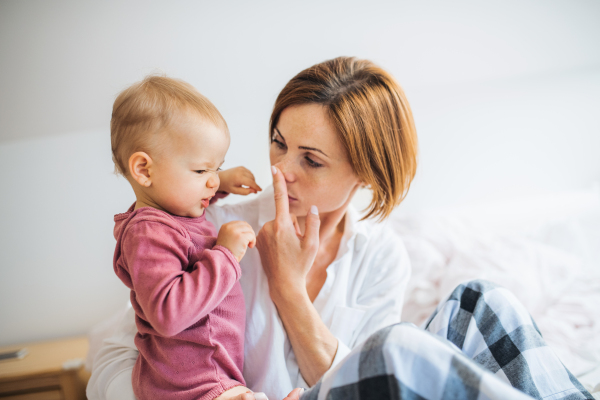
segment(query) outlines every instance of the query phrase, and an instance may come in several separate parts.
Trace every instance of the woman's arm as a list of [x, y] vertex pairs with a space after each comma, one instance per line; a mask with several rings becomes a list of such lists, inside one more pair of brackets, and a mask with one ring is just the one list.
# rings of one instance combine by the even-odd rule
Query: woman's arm
[[352, 287], [347, 290], [353, 293], [346, 306], [350, 320], [334, 323], [331, 327], [332, 331], [322, 322], [321, 317], [310, 300], [306, 287], [306, 275], [314, 263], [315, 251], [310, 245], [318, 245], [319, 217], [309, 212], [306, 219], [306, 235], [302, 236], [296, 233], [289, 215], [285, 182], [280, 174], [274, 174], [274, 189], [276, 201], [276, 219], [264, 225], [257, 242], [264, 271], [268, 278], [270, 294], [285, 328], [303, 377], [310, 386], [314, 385], [323, 374], [348, 354], [355, 345], [383, 327], [399, 322], [405, 290], [410, 273], [410, 264], [402, 240], [382, 224], [362, 228], [368, 231], [367, 237], [356, 237], [361, 244], [354, 250], [350, 268], [353, 272]]
[[306, 230], [303, 236], [298, 234], [289, 213], [288, 199], [285, 181], [282, 174], [274, 168], [274, 192], [276, 211], [276, 219], [264, 225], [257, 237], [257, 247], [260, 253], [263, 267], [268, 279], [270, 295], [277, 308], [296, 356], [302, 376], [309, 385], [313, 386], [331, 366], [337, 350], [338, 342], [325, 325], [311, 302], [306, 289], [306, 276], [314, 262], [319, 246], [319, 233], [320, 221], [316, 207], [313, 207], [306, 217]]
[[[297, 293], [288, 290], [273, 296], [297, 358], [298, 364], [305, 380], [312, 386], [311, 376], [316, 379], [339, 362], [358, 344], [380, 329], [399, 322], [405, 293], [410, 274], [410, 262], [402, 240], [388, 229], [376, 229], [381, 227], [371, 230], [368, 240], [363, 246], [363, 251], [354, 257], [349, 267], [357, 273], [352, 277], [353, 287], [346, 290], [356, 293], [347, 303], [347, 309], [338, 311], [349, 311], [349, 315], [343, 313], [337, 317], [348, 318], [340, 324], [336, 323], [331, 326], [331, 331], [325, 326], [316, 310], [306, 295], [306, 291]], [[329, 344], [330, 353], [325, 353]], [[321, 360], [320, 364], [314, 360]]]
[[273, 300], [277, 307], [278, 312], [286, 330], [289, 339], [295, 353], [299, 368], [306, 383], [312, 387], [332, 365], [338, 346], [338, 341], [324, 324], [309, 298], [306, 290], [302, 291], [289, 290], [286, 294], [273, 295]]

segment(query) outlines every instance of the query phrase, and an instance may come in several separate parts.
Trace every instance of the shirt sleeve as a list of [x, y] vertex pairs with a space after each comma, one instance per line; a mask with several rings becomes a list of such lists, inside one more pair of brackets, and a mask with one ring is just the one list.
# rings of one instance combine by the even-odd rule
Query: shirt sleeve
[[336, 338], [338, 342], [338, 346], [331, 367], [330, 365], [330, 369], [336, 366], [342, 360], [351, 352], [351, 349], [338, 338]]
[[211, 205], [215, 204], [219, 199], [222, 199], [228, 196], [230, 194], [227, 192], [221, 191], [217, 191], [214, 197], [212, 198], [211, 199], [209, 203]]
[[[361, 273], [362, 283], [356, 299], [355, 308], [365, 312], [356, 326], [350, 340], [345, 344], [349, 350], [362, 342], [378, 330], [401, 321], [401, 314], [406, 290], [410, 275], [410, 262], [402, 238], [385, 228], [377, 235], [372, 235], [366, 245], [367, 249], [361, 264]], [[342, 353], [346, 350], [342, 346]]]
[[86, 393], [88, 400], [135, 400], [132, 385], [132, 371], [139, 353], [134, 343], [134, 338], [137, 331], [135, 323], [135, 313], [130, 306], [120, 320], [116, 321], [117, 325], [113, 334], [102, 341], [102, 345], [94, 357], [92, 373], [87, 385]]
[[[352, 303], [342, 307], [336, 307], [337, 321], [332, 327], [338, 343], [338, 347], [332, 363], [331, 369], [347, 356], [354, 347], [382, 328], [400, 322], [403, 302], [410, 274], [410, 263], [403, 243], [400, 237], [385, 228], [372, 234], [364, 245], [364, 255], [359, 259], [352, 261], [360, 264], [352, 266], [361, 270], [356, 279], [348, 288], [350, 292], [357, 290]], [[358, 238], [355, 243], [360, 242]]]
[[134, 291], [136, 301], [143, 311], [145, 318], [159, 334], [169, 337], [177, 334], [195, 323], [214, 309], [225, 298], [241, 275], [240, 266], [228, 249], [221, 246], [203, 250], [198, 261], [188, 269], [188, 256], [189, 240], [178, 230], [161, 222], [143, 220], [130, 225], [124, 236], [122, 246], [123, 254]]

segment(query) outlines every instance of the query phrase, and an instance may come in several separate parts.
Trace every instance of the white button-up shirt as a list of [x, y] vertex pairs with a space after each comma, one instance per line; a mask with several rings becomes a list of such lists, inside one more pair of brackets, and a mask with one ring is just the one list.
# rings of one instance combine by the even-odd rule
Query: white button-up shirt
[[[344, 358], [353, 347], [381, 328], [399, 322], [403, 300], [410, 273], [410, 264], [406, 250], [401, 239], [387, 227], [385, 222], [379, 223], [370, 220], [360, 221], [360, 214], [350, 205], [346, 214], [344, 232], [335, 261], [328, 266], [326, 280], [313, 305], [330, 331], [338, 340], [338, 347], [332, 366]], [[243, 373], [247, 386], [254, 391], [265, 392], [270, 399], [282, 399], [295, 387], [308, 387], [299, 370], [296, 358], [276, 308], [269, 295], [268, 282], [263, 270], [258, 250], [254, 248], [248, 250], [240, 263], [242, 271], [241, 283], [245, 298], [246, 310], [245, 357]], [[131, 370], [137, 356], [133, 339], [136, 332], [134, 314], [130, 309], [122, 318], [116, 331], [104, 344], [94, 359], [92, 377], [88, 386], [88, 399], [123, 399], [124, 393], [131, 393]], [[207, 219], [214, 223], [217, 229], [226, 222], [237, 220], [247, 221], [257, 233], [265, 223], [275, 218], [273, 188], [269, 187], [254, 199], [243, 203], [221, 206], [212, 205], [206, 210]], [[111, 397], [113, 392], [119, 397]]]

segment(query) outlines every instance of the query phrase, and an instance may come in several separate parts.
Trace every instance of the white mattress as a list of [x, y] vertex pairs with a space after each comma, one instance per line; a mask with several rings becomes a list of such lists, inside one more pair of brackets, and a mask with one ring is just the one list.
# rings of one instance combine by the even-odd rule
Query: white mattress
[[567, 366], [596, 398], [600, 399], [600, 194], [597, 188], [590, 191], [466, 208], [437, 210], [417, 215], [394, 215], [390, 223], [403, 238], [410, 256], [413, 269], [402, 318], [419, 325], [430, 315], [439, 301], [446, 296], [458, 283], [472, 279], [487, 279], [511, 289], [532, 314], [545, 339]]

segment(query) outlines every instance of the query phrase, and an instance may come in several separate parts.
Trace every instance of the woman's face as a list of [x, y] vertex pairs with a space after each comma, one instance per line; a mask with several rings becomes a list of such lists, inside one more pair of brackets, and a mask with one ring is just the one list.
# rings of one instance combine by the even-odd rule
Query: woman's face
[[271, 138], [270, 155], [271, 164], [283, 172], [287, 185], [290, 212], [299, 217], [305, 216], [312, 205], [317, 205], [320, 214], [331, 212], [347, 206], [354, 193], [361, 183], [353, 170], [343, 145], [327, 115], [324, 107], [318, 104], [309, 104], [289, 107], [282, 112]]

